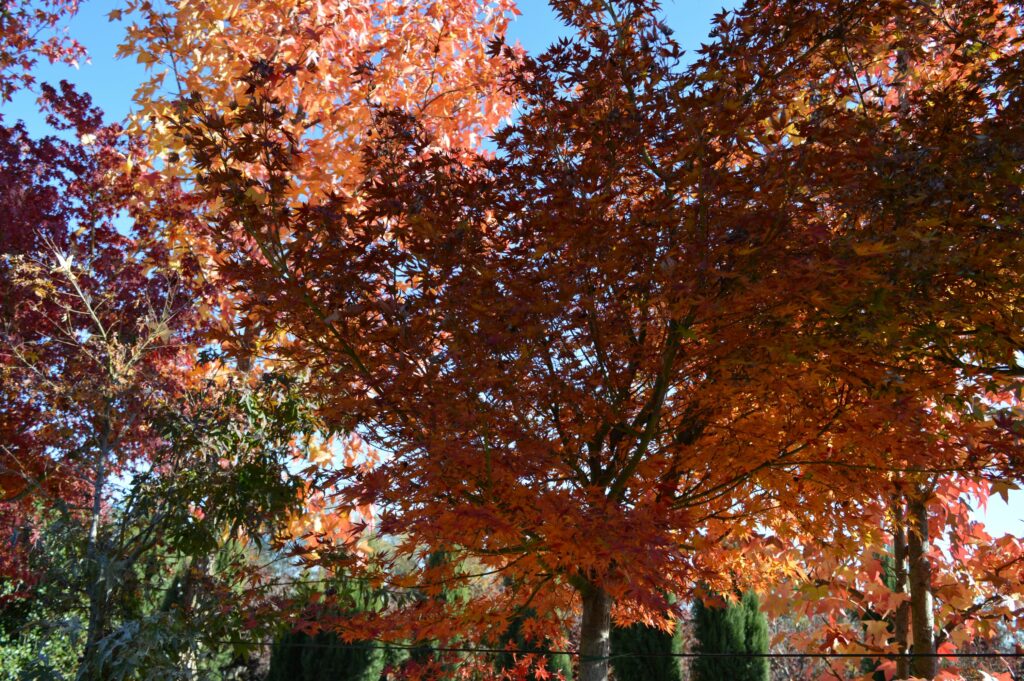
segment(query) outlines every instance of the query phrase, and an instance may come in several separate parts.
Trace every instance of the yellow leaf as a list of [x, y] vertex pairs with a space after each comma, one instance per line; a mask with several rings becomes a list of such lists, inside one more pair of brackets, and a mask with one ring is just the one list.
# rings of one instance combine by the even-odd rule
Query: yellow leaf
[[246, 199], [257, 205], [263, 205], [267, 200], [266, 196], [258, 187], [250, 187], [245, 192]]
[[878, 242], [866, 243], [855, 244], [851, 247], [855, 253], [860, 256], [870, 256], [888, 253], [896, 249], [896, 245]]

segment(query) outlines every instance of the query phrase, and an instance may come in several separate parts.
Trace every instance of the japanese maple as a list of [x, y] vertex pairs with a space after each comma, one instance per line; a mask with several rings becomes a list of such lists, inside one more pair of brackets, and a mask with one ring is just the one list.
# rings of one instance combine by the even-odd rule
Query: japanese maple
[[[976, 666], [971, 658], [942, 662], [939, 653], [964, 651], [970, 644], [992, 640], [999, 634], [1001, 624], [1017, 630], [1022, 614], [1019, 602], [1024, 584], [1024, 559], [1019, 538], [1009, 535], [994, 538], [974, 516], [974, 510], [987, 504], [991, 488], [1006, 493], [1005, 478], [990, 482], [920, 471], [899, 473], [890, 485], [880, 487], [877, 502], [857, 509], [864, 519], [874, 517], [877, 525], [852, 534], [845, 528], [826, 529], [827, 522], [819, 522], [816, 540], [788, 550], [794, 563], [800, 566], [801, 578], [776, 583], [770, 600], [773, 612], [799, 616], [824, 616], [823, 627], [794, 638], [790, 641], [800, 649], [863, 654], [896, 678], [932, 678], [941, 670], [950, 678]], [[891, 659], [880, 659], [881, 654], [899, 655]]]
[[[813, 536], [805, 523], [784, 532], [783, 522], [802, 513], [842, 528], [863, 528], [894, 471], [978, 471], [996, 458], [1017, 471], [1017, 442], [1003, 425], [959, 418], [992, 382], [1018, 375], [1020, 268], [1021, 63], [1018, 3], [964, 0], [940, 8], [924, 3], [756, 1], [718, 19], [711, 41], [688, 68], [650, 1], [553, 2], [577, 35], [522, 65], [513, 86], [522, 96], [522, 116], [496, 134], [497, 158], [457, 149], [406, 107], [382, 108], [367, 127], [358, 183], [316, 201], [294, 201], [319, 162], [292, 127], [292, 100], [278, 86], [294, 67], [289, 61], [252, 63], [234, 109], [210, 109], [199, 95], [183, 102], [173, 133], [196, 165], [195, 181], [218, 208], [201, 237], [218, 246], [217, 273], [239, 292], [237, 315], [284, 360], [306, 369], [326, 422], [340, 430], [356, 429], [390, 454], [379, 466], [343, 468], [346, 499], [379, 508], [381, 531], [406, 537], [396, 551], [414, 556], [437, 551], [478, 562], [522, 588], [484, 592], [454, 622], [437, 599], [347, 625], [362, 635], [431, 638], [473, 627], [483, 640], [495, 635], [509, 612], [536, 611], [534, 634], [575, 600], [581, 604], [581, 679], [606, 679], [610, 619], [660, 621], [666, 593], [689, 594], [699, 581], [724, 592], [795, 570], [754, 548]], [[427, 569], [427, 582], [456, 581], [458, 560]]]
[[[273, 132], [254, 119], [249, 130], [220, 128], [225, 135], [241, 133], [243, 145], [233, 145], [234, 155], [221, 161], [251, 179], [250, 198], [263, 201], [258, 185], [270, 172], [263, 162], [262, 137], [282, 135], [307, 161], [291, 166], [285, 188], [292, 208], [320, 204], [327, 196], [351, 193], [363, 179], [359, 151], [370, 137], [374, 114], [380, 107], [396, 107], [415, 114], [447, 150], [475, 153], [485, 136], [510, 112], [513, 99], [504, 77], [518, 58], [511, 53], [487, 54], [488, 43], [504, 34], [509, 19], [517, 12], [511, 0], [380, 1], [295, 3], [274, 1], [159, 4], [134, 0], [110, 13], [112, 21], [132, 17], [119, 52], [149, 66], [154, 74], [135, 95], [142, 108], [133, 116], [132, 132], [146, 137], [150, 153], [166, 175], [190, 175], [196, 167], [206, 167], [212, 159], [191, 157], [194, 147], [176, 134], [177, 125], [200, 107], [214, 128], [228, 124], [223, 118], [249, 101], [254, 80], [276, 103]], [[234, 230], [226, 244], [194, 230], [176, 230], [166, 235], [169, 248], [198, 257], [207, 276], [215, 279], [221, 253], [256, 248], [243, 228]], [[218, 338], [240, 356], [259, 354], [261, 339], [246, 322], [223, 315]], [[203, 210], [217, 213], [225, 197], [212, 196]], [[232, 297], [246, 297], [245, 288], [234, 288]]]

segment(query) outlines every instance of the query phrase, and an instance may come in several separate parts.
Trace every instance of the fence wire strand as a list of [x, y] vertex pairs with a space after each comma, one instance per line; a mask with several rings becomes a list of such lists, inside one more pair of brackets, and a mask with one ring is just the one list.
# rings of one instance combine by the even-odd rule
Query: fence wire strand
[[[1024, 658], [1024, 652], [979, 652], [975, 653], [953, 652], [919, 653], [889, 653], [870, 651], [855, 653], [746, 652], [641, 652], [619, 653], [603, 656], [583, 656], [579, 651], [539, 649], [517, 649], [447, 646], [437, 646], [410, 644], [383, 644], [379, 642], [323, 643], [307, 641], [287, 643], [289, 647], [408, 651], [413, 652], [460, 653], [494, 655], [502, 654], [537, 655], [566, 655], [588, 660], [606, 660], [630, 658], [710, 658], [823, 659], [901, 659], [922, 658], [981, 659], [988, 658], [1017, 659]], [[275, 642], [230, 640], [216, 642], [225, 645], [237, 645], [263, 647], [274, 646]]]

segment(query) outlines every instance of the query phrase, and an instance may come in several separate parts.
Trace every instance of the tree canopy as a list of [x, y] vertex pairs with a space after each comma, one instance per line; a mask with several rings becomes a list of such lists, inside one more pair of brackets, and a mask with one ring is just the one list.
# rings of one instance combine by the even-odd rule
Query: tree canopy
[[[103, 215], [61, 219], [69, 234], [81, 219], [98, 222], [136, 278], [91, 277], [114, 291], [102, 311], [135, 329], [130, 342], [105, 329], [67, 334], [86, 347], [109, 336], [141, 362], [160, 357], [177, 392], [200, 371], [190, 358], [213, 346], [240, 386], [279, 376], [301, 405], [249, 414], [268, 426], [249, 452], [276, 452], [266, 486], [304, 476], [290, 503], [256, 505], [256, 515], [283, 519], [306, 547], [284, 554], [305, 567], [367, 580], [393, 597], [386, 608], [323, 609], [316, 623], [324, 641], [500, 642], [513, 621], [524, 641], [561, 641], [578, 626], [578, 679], [607, 679], [612, 622], [668, 628], [697, 592], [772, 592], [767, 601], [814, 614], [851, 608], [894, 615], [859, 628], [832, 622], [811, 635], [833, 652], [922, 654], [898, 675], [936, 676], [941, 646], [985, 635], [987, 618], [1016, 622], [1022, 551], [1013, 536], [997, 543], [970, 519], [970, 508], [1021, 478], [1021, 430], [1024, 117], [1021, 3], [995, 0], [753, 0], [717, 17], [707, 43], [689, 60], [662, 22], [654, 0], [552, 0], [572, 34], [535, 58], [504, 42], [510, 2], [414, 2], [127, 4], [123, 15], [134, 17], [122, 50], [159, 70], [137, 93], [142, 109], [125, 130], [90, 127], [44, 179], [6, 160], [0, 187], [10, 194], [32, 190], [59, 207], [51, 189], [80, 158], [127, 143], [98, 185], [71, 184]], [[85, 307], [73, 318], [102, 324], [63, 250], [55, 271], [39, 266], [8, 299], [29, 301], [63, 273]], [[5, 264], [45, 252], [45, 201], [12, 216], [28, 246], [4, 235]], [[13, 432], [48, 403], [9, 371], [0, 426]], [[59, 386], [86, 372], [53, 355], [10, 355]], [[167, 400], [151, 392], [117, 411], [149, 437], [147, 408]], [[37, 326], [27, 301], [12, 311], [11, 339]], [[170, 281], [190, 292], [163, 305], [164, 326], [138, 300], [168, 299]], [[130, 240], [107, 223], [122, 209], [131, 212], [142, 240]], [[895, 589], [876, 569], [883, 554], [895, 561]], [[91, 399], [107, 394], [83, 380], [74, 384]], [[159, 89], [165, 77], [176, 81], [177, 96]], [[280, 467], [285, 450], [304, 463]], [[39, 466], [60, 463], [48, 449]]]

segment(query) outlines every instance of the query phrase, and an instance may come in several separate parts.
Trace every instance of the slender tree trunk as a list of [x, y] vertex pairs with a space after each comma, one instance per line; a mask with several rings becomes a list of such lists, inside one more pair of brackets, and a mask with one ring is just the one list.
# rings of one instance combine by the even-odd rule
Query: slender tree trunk
[[107, 614], [105, 604], [102, 600], [102, 596], [89, 592], [89, 617], [85, 647], [80, 661], [76, 679], [80, 681], [89, 681], [100, 679], [98, 659], [98, 646], [104, 635], [104, 623], [107, 618]]
[[[904, 500], [901, 496], [893, 503], [894, 521], [893, 535], [894, 539], [895, 589], [897, 593], [909, 594], [910, 590], [908, 581], [906, 516]], [[894, 629], [894, 636], [899, 654], [904, 655], [910, 651], [910, 604], [907, 600], [899, 604], [895, 612]], [[910, 675], [910, 659], [906, 657], [898, 657], [896, 664], [896, 679], [907, 679]]]
[[[191, 631], [196, 631], [196, 627], [192, 622], [193, 612], [196, 606], [198, 599], [197, 587], [199, 582], [209, 574], [210, 555], [203, 555], [197, 562], [190, 558], [185, 571], [186, 576], [183, 588], [182, 613], [185, 625], [189, 627]], [[183, 656], [182, 665], [188, 671], [188, 679], [199, 678], [198, 660], [196, 652], [196, 645], [197, 637], [191, 637], [189, 646]]]
[[103, 539], [100, 535], [105, 488], [108, 475], [108, 464], [110, 452], [110, 428], [108, 407], [98, 434], [97, 448], [93, 466], [93, 483], [88, 538], [85, 553], [87, 568], [87, 579], [86, 592], [89, 615], [84, 648], [76, 678], [80, 681], [100, 678], [96, 657], [99, 644], [106, 632], [109, 588], [107, 581], [108, 560], [102, 545]]
[[582, 616], [580, 642], [580, 681], [608, 681], [611, 621], [610, 615], [612, 598], [604, 589], [589, 583], [582, 591]]
[[908, 550], [912, 619], [913, 651], [916, 655], [911, 662], [911, 673], [915, 676], [931, 680], [938, 672], [938, 660], [935, 656], [934, 615], [932, 587], [932, 567], [927, 554], [929, 549], [928, 519], [927, 510], [923, 499], [917, 497], [909, 503], [908, 514], [911, 526], [908, 536]]

